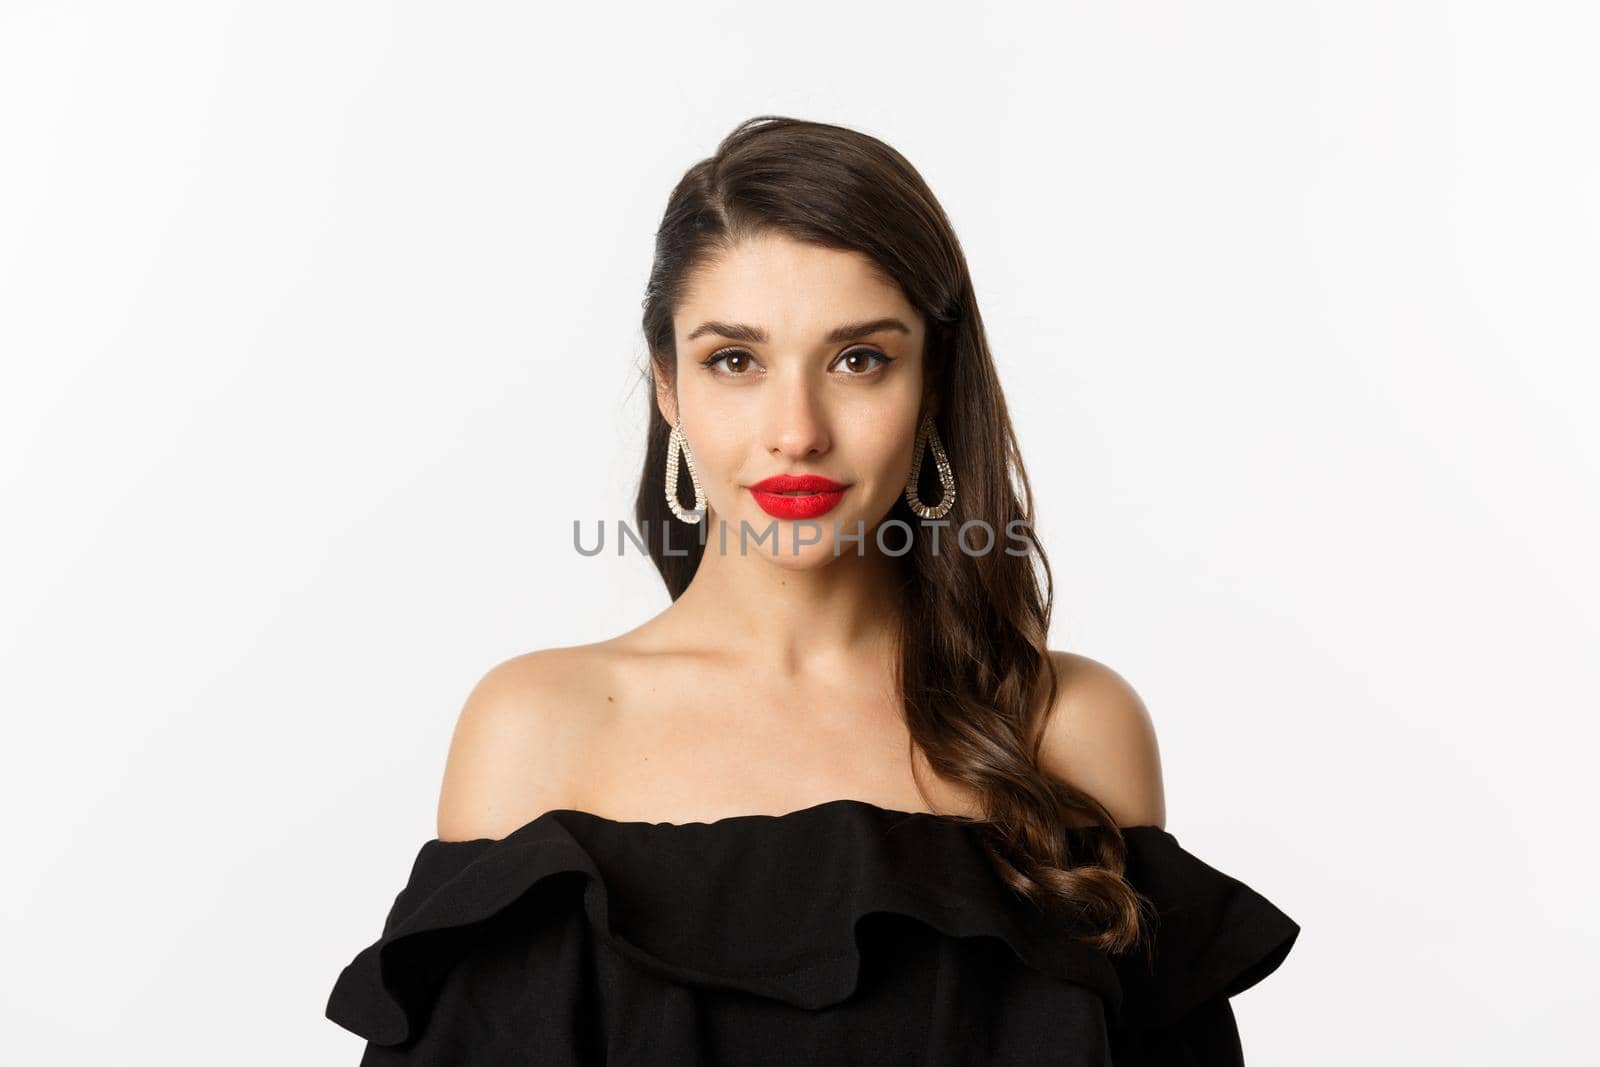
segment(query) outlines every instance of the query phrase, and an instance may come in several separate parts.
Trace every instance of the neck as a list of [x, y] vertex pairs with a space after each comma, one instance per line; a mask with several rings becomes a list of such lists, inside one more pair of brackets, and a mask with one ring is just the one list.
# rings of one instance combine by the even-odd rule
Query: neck
[[[872, 530], [867, 530], [864, 551], [859, 554], [853, 541], [842, 546], [837, 558], [813, 560], [802, 567], [793, 555], [793, 538], [786, 523], [781, 525], [776, 556], [770, 538], [758, 545], [751, 537], [741, 550], [738, 524], [726, 524], [726, 551], [722, 550], [721, 521], [714, 512], [708, 514], [704, 555], [691, 582], [670, 610], [712, 647], [737, 645], [741, 655], [754, 657], [766, 673], [779, 676], [797, 676], [888, 654], [900, 620], [903, 563], [877, 552]], [[808, 551], [832, 553], [826, 545], [816, 545]]]

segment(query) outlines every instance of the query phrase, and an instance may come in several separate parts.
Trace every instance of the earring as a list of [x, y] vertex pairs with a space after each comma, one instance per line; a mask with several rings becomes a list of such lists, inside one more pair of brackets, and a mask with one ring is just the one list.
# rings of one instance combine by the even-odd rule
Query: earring
[[[955, 498], [955, 485], [952, 471], [930, 412], [924, 416], [918, 430], [914, 447], [914, 458], [906, 486], [905, 497], [912, 510], [921, 517], [927, 519], [941, 518], [950, 510]], [[925, 444], [931, 445], [942, 489], [942, 494], [938, 504], [930, 507], [922, 502], [918, 494], [918, 486]]]
[[[683, 522], [691, 524], [699, 523], [706, 515], [706, 498], [698, 476], [694, 460], [680, 425], [674, 425], [669, 436], [666, 461], [665, 490], [666, 500], [674, 515]], [[680, 453], [688, 467], [695, 494], [694, 511], [688, 511], [682, 508], [677, 495], [679, 469], [678, 461]]]

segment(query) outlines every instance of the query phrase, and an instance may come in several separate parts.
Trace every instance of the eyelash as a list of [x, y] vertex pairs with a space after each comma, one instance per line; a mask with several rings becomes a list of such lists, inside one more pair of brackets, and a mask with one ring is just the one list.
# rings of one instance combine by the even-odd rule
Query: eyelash
[[[865, 347], [856, 347], [848, 350], [840, 356], [841, 360], [856, 354], [864, 354], [879, 360], [878, 365], [871, 370], [859, 372], [849, 372], [845, 376], [867, 377], [876, 373], [884, 367], [894, 362], [897, 357], [892, 357], [873, 349]], [[719, 350], [701, 361], [701, 365], [709, 370], [717, 363], [734, 354], [750, 355], [746, 349], [731, 347]], [[728, 375], [730, 377], [743, 376], [743, 372]]]

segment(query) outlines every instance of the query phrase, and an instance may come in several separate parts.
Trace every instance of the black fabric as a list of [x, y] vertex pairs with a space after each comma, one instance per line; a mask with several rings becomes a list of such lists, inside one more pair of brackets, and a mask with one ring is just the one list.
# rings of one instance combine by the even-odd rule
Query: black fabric
[[1189, 855], [1169, 832], [1153, 827], [1126, 827], [1130, 879], [1158, 908], [1152, 952], [1110, 957], [1074, 940], [1000, 880], [983, 851], [978, 825], [950, 816], [892, 810], [840, 799], [783, 815], [737, 816], [708, 823], [621, 822], [574, 810], [548, 811], [500, 840], [424, 842], [375, 942], [360, 951], [339, 975], [326, 1005], [327, 1018], [367, 1039], [361, 1067], [482, 1064], [1058, 1064], [1079, 1067], [1163, 1067], [1243, 1064], [1229, 1000], [1280, 965], [1299, 932], [1297, 924], [1254, 890]]

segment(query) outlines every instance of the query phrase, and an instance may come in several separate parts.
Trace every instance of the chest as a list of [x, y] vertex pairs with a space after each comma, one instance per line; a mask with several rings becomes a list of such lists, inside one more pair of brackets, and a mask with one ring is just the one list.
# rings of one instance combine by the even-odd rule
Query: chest
[[920, 751], [914, 751], [898, 698], [885, 678], [859, 673], [781, 682], [667, 664], [614, 672], [608, 693], [590, 696], [598, 708], [597, 726], [591, 734], [582, 798], [585, 808], [627, 818], [677, 822], [702, 821], [751, 812], [782, 813], [841, 796], [902, 810], [934, 809], [966, 813], [973, 809], [971, 790], [936, 776]]

